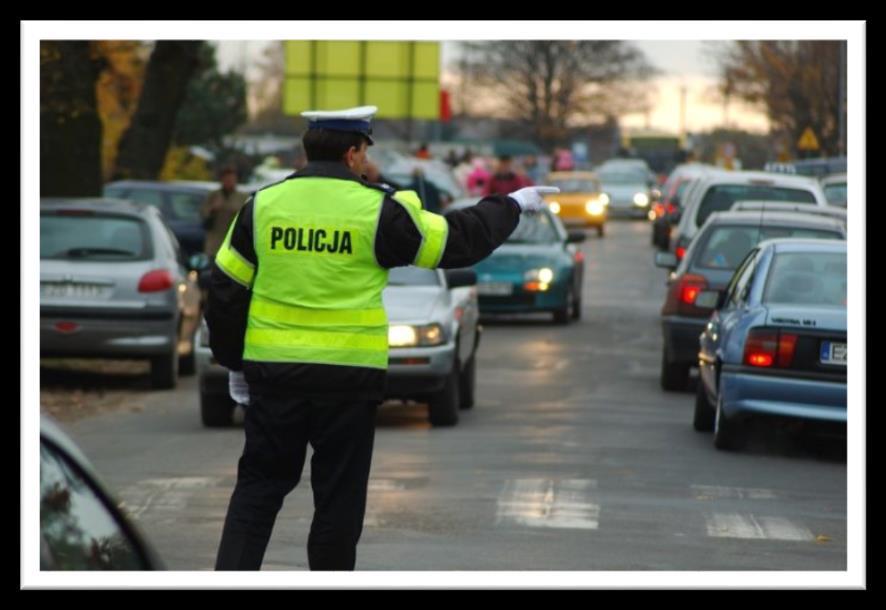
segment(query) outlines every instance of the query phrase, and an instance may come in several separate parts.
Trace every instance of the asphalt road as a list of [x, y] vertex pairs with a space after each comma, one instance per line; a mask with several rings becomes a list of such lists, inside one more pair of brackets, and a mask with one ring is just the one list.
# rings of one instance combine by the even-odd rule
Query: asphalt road
[[[582, 321], [555, 327], [546, 315], [489, 319], [478, 359], [478, 399], [475, 409], [462, 412], [457, 428], [430, 429], [425, 405], [389, 403], [380, 409], [365, 525], [356, 563], [359, 570], [847, 570], [847, 486], [846, 441], [764, 428], [740, 454], [715, 450], [711, 434], [696, 433], [691, 425], [695, 392], [665, 393], [658, 385], [661, 339], [658, 314], [665, 293], [665, 272], [654, 267], [647, 222], [611, 222], [603, 239], [590, 232], [583, 248], [587, 257]], [[242, 428], [204, 429], [199, 420], [196, 379], [184, 378], [175, 391], [153, 393], [137, 374], [122, 407], [63, 424], [139, 522], [171, 570], [211, 570], [243, 442]], [[263, 568], [270, 570], [307, 570], [306, 545], [312, 511], [308, 466], [301, 484], [288, 498], [278, 518]], [[51, 378], [56, 387], [77, 386], [75, 377], [58, 374]], [[117, 391], [120, 380], [107, 380]]]

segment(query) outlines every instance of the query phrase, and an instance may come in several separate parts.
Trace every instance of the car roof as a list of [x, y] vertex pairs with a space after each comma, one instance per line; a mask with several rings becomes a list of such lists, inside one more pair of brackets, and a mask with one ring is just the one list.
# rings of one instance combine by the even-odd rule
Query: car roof
[[838, 183], [847, 182], [847, 174], [843, 173], [839, 173], [837, 174], [832, 174], [825, 176], [821, 179], [822, 184]]
[[104, 186], [109, 187], [124, 187], [122, 188], [149, 187], [158, 190], [169, 191], [184, 190], [206, 192], [220, 188], [219, 183], [204, 181], [189, 181], [185, 180], [167, 181], [124, 180], [108, 183]]
[[117, 214], [127, 214], [139, 216], [143, 216], [156, 209], [153, 205], [134, 202], [126, 199], [108, 198], [41, 198], [40, 206], [41, 211], [57, 211], [69, 209], [87, 210], [98, 212], [111, 212]]
[[840, 240], [801, 238], [778, 238], [762, 241], [758, 245], [761, 249], [768, 248], [775, 249], [776, 253], [793, 252], [845, 252], [847, 249], [848, 242], [844, 240]]
[[712, 213], [708, 221], [713, 224], [739, 224], [753, 225], [758, 224], [775, 225], [782, 224], [791, 226], [832, 229], [844, 229], [844, 224], [836, 218], [811, 214], [805, 214], [801, 212], [767, 211], [763, 212], [755, 211], [727, 211]]
[[773, 186], [786, 187], [803, 187], [814, 189], [819, 184], [816, 178], [798, 175], [756, 171], [734, 171], [720, 170], [713, 171], [705, 177], [705, 181], [709, 184], [751, 184], [755, 182], [768, 182]]

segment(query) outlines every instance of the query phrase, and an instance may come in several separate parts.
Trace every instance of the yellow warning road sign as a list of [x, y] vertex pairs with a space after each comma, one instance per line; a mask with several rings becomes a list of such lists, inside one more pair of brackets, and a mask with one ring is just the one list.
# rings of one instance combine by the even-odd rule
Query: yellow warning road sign
[[797, 144], [797, 149], [804, 151], [810, 151], [819, 150], [820, 146], [816, 136], [811, 127], [807, 127]]

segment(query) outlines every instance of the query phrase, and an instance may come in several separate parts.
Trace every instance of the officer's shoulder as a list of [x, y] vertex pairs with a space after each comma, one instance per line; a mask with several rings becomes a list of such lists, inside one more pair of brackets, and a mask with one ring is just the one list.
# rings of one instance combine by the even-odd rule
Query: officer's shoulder
[[366, 187], [374, 190], [382, 192], [389, 196], [392, 196], [398, 191], [389, 185], [381, 183], [373, 183], [365, 181], [362, 181], [361, 184]]

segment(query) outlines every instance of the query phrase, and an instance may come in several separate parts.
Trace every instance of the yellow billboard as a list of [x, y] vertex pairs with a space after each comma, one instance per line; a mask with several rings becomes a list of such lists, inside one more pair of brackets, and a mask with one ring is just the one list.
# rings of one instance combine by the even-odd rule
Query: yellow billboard
[[375, 118], [390, 119], [438, 119], [440, 110], [439, 92], [440, 60], [440, 44], [435, 42], [352, 41], [286, 41], [284, 45], [286, 69], [284, 87], [284, 114], [295, 115], [307, 110], [335, 110], [365, 105], [374, 105], [380, 108]]

